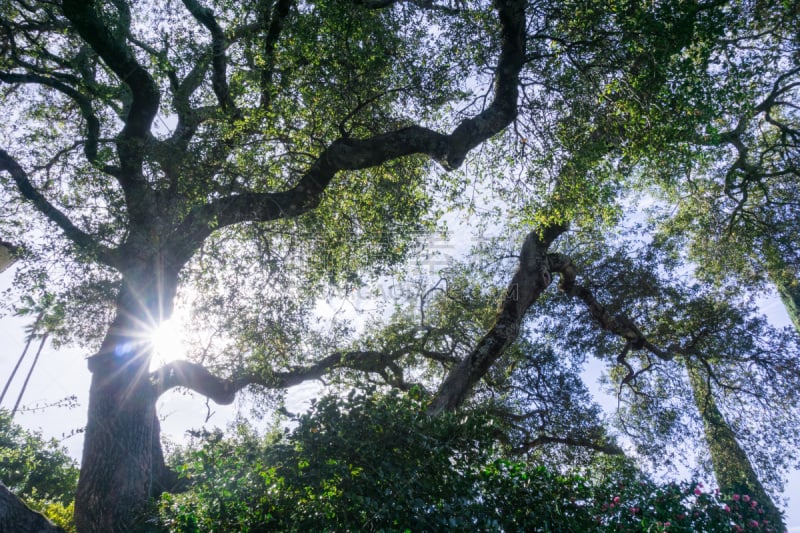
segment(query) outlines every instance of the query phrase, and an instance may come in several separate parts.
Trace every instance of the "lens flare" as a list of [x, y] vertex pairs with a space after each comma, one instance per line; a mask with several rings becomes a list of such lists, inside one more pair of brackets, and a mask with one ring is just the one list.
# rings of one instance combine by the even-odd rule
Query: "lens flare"
[[163, 322], [150, 333], [150, 342], [153, 348], [153, 364], [157, 366], [176, 360], [183, 359], [185, 355], [184, 340], [181, 330], [173, 320], [167, 320]]

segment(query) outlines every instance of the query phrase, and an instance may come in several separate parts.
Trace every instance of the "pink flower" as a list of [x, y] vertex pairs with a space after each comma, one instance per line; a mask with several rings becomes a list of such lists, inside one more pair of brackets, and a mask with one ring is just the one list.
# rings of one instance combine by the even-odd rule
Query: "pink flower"
[[723, 508], [726, 512], [730, 512], [731, 510], [730, 506], [726, 504]]
[[620, 498], [619, 496], [615, 496], [613, 499], [613, 502], [618, 504], [620, 502]]
[[694, 490], [694, 494], [697, 496], [701, 495], [702, 493], [701, 489], [699, 488], [695, 488]]
[[733, 494], [732, 499], [735, 501], [739, 501], [740, 497], [740, 495], [738, 494]]
[[630, 511], [632, 514], [636, 514], [639, 513], [640, 509], [637, 507], [632, 507], [631, 506]]
[[668, 521], [664, 523], [664, 527], [666, 528], [670, 526], [671, 524], [672, 523]]
[[748, 495], [744, 495], [742, 498], [744, 502], [749, 502], [750, 500], [750, 496]]
[[734, 528], [737, 533], [742, 533], [743, 531], [743, 530], [740, 526], [736, 525], [734, 525]]
[[751, 520], [750, 523], [751, 527], [755, 527], [754, 528], [759, 526], [759, 522], [756, 520]]

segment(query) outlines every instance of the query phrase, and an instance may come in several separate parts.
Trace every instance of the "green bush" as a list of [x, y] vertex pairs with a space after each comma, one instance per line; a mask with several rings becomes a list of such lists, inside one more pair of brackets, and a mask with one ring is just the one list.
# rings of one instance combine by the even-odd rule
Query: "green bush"
[[498, 422], [478, 411], [428, 418], [422, 399], [393, 393], [388, 395], [360, 394], [341, 399], [328, 396], [315, 404], [308, 414], [299, 417], [293, 430], [275, 431], [262, 438], [243, 425], [227, 438], [219, 432], [205, 435], [196, 449], [182, 449], [172, 458], [184, 477], [191, 481], [191, 491], [179, 495], [165, 494], [160, 503], [160, 525], [175, 532], [235, 531], [248, 532], [277, 531], [515, 531], [569, 532], [580, 531], [725, 531], [770, 531], [759, 517], [759, 508], [736, 495], [736, 500], [705, 491], [696, 483], [658, 484], [646, 478], [624, 458], [599, 456], [590, 469], [569, 476], [505, 455], [498, 443]]

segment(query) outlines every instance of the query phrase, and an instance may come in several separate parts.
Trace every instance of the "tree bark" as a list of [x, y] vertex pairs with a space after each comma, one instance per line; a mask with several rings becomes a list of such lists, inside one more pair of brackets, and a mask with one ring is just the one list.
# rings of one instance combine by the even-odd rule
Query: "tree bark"
[[81, 472], [75, 501], [75, 520], [79, 532], [125, 532], [142, 530], [145, 508], [150, 498], [161, 492], [167, 483], [160, 445], [160, 430], [156, 414], [156, 403], [158, 396], [149, 376], [151, 349], [143, 334], [147, 328], [167, 318], [174, 298], [177, 275], [158, 275], [151, 271], [148, 276], [143, 274], [141, 283], [124, 282], [118, 300], [117, 315], [98, 353], [88, 360], [92, 376]]
[[552, 242], [566, 230], [566, 226], [554, 225], [544, 228], [541, 232], [537, 229], [530, 232], [524, 241], [520, 255], [518, 268], [506, 290], [506, 295], [498, 310], [496, 322], [464, 359], [450, 370], [428, 408], [428, 414], [434, 416], [456, 408], [462, 404], [475, 384], [486, 374], [492, 365], [519, 336], [523, 318], [530, 307], [548, 287], [552, 280], [547, 259], [547, 253]]
[[709, 451], [715, 476], [721, 492], [725, 494], [748, 494], [763, 508], [765, 517], [773, 526], [775, 531], [784, 531], [785, 527], [781, 513], [775, 505], [760, 482], [748, 457], [737, 441], [734, 432], [725, 420], [717, 406], [707, 377], [696, 367], [686, 364], [695, 401], [703, 422], [705, 437]]
[[135, 352], [130, 359], [124, 357], [116, 364], [110, 363], [93, 371], [81, 472], [76, 496], [75, 517], [78, 530], [82, 532], [102, 531], [107, 532], [135, 531], [137, 520], [152, 492], [154, 460], [153, 443], [157, 438], [156, 399], [146, 373], [149, 357], [140, 352]]
[[41, 514], [29, 508], [22, 500], [8, 490], [9, 489], [0, 481], [0, 533], [64, 533], [63, 529], [53, 524]]

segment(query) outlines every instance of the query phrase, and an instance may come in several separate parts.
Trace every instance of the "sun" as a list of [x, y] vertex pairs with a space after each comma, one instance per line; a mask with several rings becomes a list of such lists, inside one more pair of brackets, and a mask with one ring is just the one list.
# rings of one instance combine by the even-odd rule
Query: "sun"
[[182, 330], [172, 318], [164, 321], [149, 334], [149, 340], [153, 348], [153, 354], [152, 365], [159, 366], [176, 360], [185, 358], [185, 341]]

